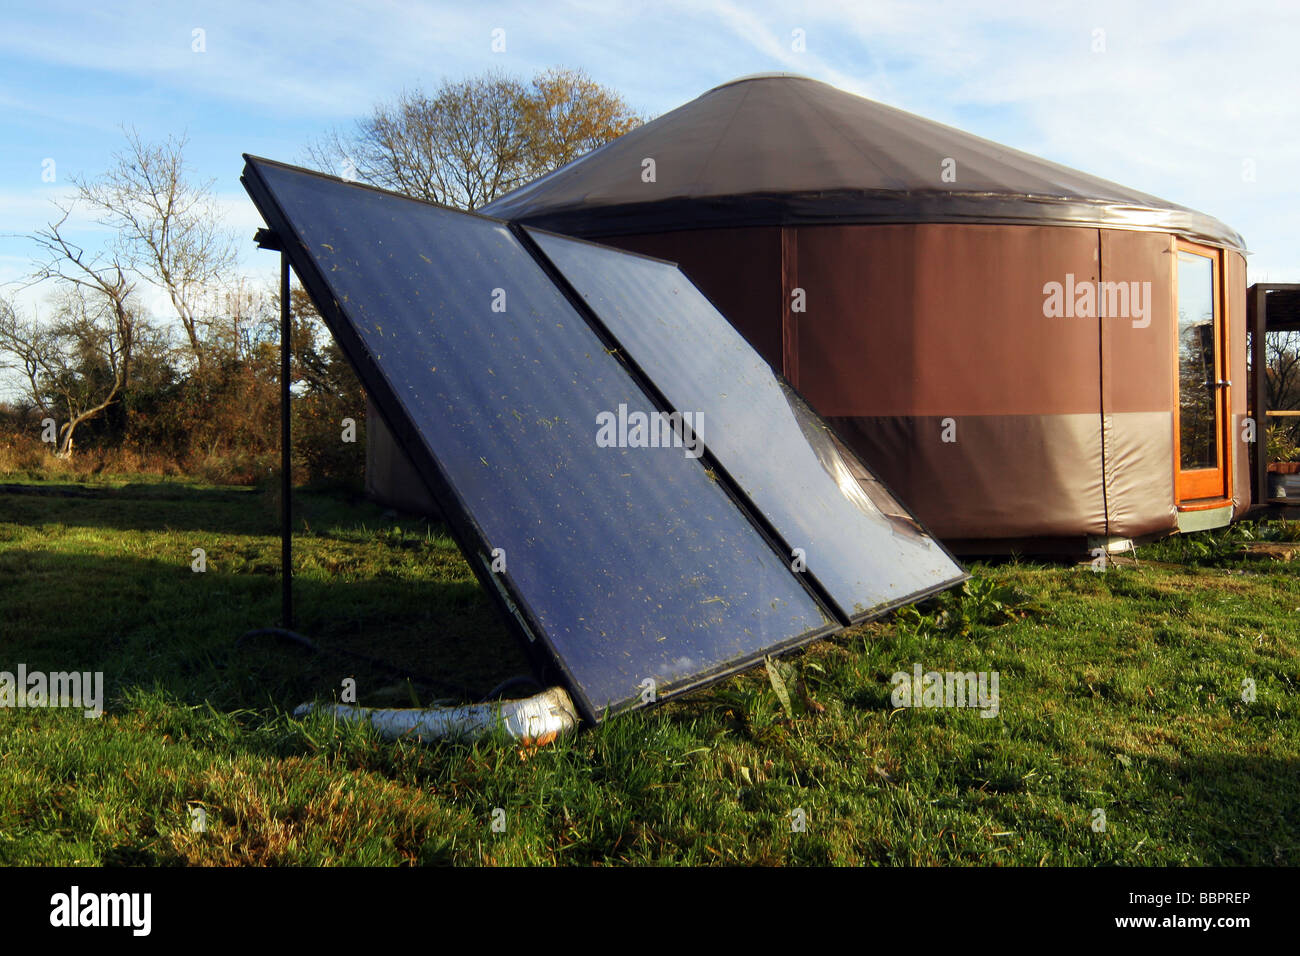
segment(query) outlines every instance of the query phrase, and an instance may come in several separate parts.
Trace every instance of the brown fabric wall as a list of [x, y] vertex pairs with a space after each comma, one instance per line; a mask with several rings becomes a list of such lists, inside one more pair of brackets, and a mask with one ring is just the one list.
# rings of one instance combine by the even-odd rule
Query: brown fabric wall
[[[830, 419], [831, 424], [929, 530], [941, 539], [1023, 538], [1103, 534], [1105, 530], [1100, 466], [1100, 417], [1094, 412], [1066, 415], [871, 416]], [[944, 441], [945, 433], [956, 441]]]
[[1132, 314], [1101, 319], [1103, 367], [1102, 390], [1105, 471], [1109, 534], [1130, 537], [1173, 530], [1176, 526], [1173, 418], [1175, 377], [1172, 304], [1173, 254], [1169, 235], [1109, 230], [1099, 230], [1102, 282], [1138, 283], [1146, 308], [1143, 318]]
[[1097, 276], [1097, 230], [1066, 228], [932, 224], [928, 225], [808, 227], [799, 229], [799, 285], [807, 291], [807, 313], [800, 317], [800, 390], [825, 417], [944, 415], [1050, 415], [1099, 412], [1098, 320], [1094, 318], [1045, 318], [1043, 284], [1073, 275], [1080, 282]]
[[1101, 534], [1106, 532], [1101, 463], [1100, 366], [1099, 319], [1044, 316], [1045, 283], [1092, 282], [1098, 277], [1098, 232], [1089, 228], [927, 225], [803, 227], [798, 234], [798, 284], [806, 290], [808, 311], [799, 318], [800, 389], [933, 532], [943, 539]]
[[1173, 417], [1171, 412], [1108, 413], [1104, 418], [1106, 497], [1108, 516], [1107, 535], [1133, 537], [1172, 531], [1176, 529], [1176, 511], [1174, 500], [1172, 445]]
[[396, 443], [378, 411], [367, 399], [367, 436], [365, 486], [367, 496], [384, 505], [417, 514], [438, 514], [439, 510], [427, 488], [404, 452]]

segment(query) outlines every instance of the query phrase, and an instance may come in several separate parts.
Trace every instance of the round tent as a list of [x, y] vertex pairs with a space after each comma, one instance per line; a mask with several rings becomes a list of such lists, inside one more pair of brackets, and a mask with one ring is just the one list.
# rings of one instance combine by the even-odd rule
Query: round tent
[[1232, 229], [1206, 215], [801, 77], [765, 74], [728, 83], [493, 203], [483, 213], [674, 260], [769, 362], [796, 387], [935, 533], [957, 547], [989, 550], [995, 541], [1078, 546], [1224, 523], [1250, 505], [1246, 411], [1244, 243]]

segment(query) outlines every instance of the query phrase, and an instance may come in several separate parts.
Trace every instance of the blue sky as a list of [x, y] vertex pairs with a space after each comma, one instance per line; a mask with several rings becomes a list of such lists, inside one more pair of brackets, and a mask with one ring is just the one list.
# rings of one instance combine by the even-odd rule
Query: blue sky
[[[1300, 167], [1300, 4], [1240, 2], [964, 3], [700, 2], [632, 3], [549, 0], [497, 3], [225, 0], [218, 3], [54, 2], [5, 7], [0, 35], [0, 235], [27, 234], [49, 218], [50, 198], [66, 195], [68, 174], [97, 174], [122, 144], [121, 124], [130, 124], [151, 140], [186, 132], [195, 175], [214, 180], [230, 225], [247, 236], [260, 222], [238, 182], [243, 151], [300, 162], [306, 145], [333, 126], [345, 126], [400, 90], [498, 68], [525, 78], [549, 66], [582, 68], [647, 114], [659, 115], [736, 76], [775, 69], [796, 72], [1215, 215], [1243, 233], [1251, 250], [1249, 280], [1300, 281], [1300, 202], [1291, 173]], [[0, 285], [28, 271], [29, 244], [5, 238], [0, 241]], [[276, 260], [245, 243], [242, 266], [254, 278], [272, 277]], [[78, 235], [91, 245], [107, 237], [82, 220]], [[505, 29], [506, 52], [491, 52], [492, 30]], [[40, 179], [44, 160], [55, 160], [56, 182]], [[192, 50], [195, 29], [204, 30], [205, 53]], [[804, 31], [806, 50], [791, 49], [794, 30]], [[17, 299], [37, 306], [40, 292], [28, 290]], [[1104, 52], [1093, 51], [1097, 30], [1104, 31]], [[1247, 160], [1255, 166], [1253, 182], [1242, 176]]]

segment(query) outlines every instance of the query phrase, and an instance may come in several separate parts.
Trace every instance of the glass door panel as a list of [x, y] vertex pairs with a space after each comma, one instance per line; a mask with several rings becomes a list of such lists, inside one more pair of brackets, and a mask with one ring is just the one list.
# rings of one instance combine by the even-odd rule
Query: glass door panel
[[1177, 409], [1178, 485], [1179, 500], [1223, 497], [1226, 493], [1224, 459], [1224, 419], [1227, 386], [1223, 348], [1222, 314], [1219, 305], [1219, 278], [1216, 256], [1189, 251], [1180, 247], [1178, 252], [1176, 293], [1178, 398]]

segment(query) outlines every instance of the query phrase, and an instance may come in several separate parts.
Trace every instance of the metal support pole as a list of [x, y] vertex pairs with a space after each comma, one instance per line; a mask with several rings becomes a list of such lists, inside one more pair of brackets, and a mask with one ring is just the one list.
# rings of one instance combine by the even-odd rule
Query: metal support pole
[[280, 334], [281, 356], [280, 386], [281, 426], [280, 442], [281, 446], [282, 586], [282, 628], [293, 630], [292, 577], [292, 517], [291, 498], [292, 488], [290, 431], [291, 320], [290, 297], [290, 266], [287, 254], [281, 250], [281, 329]]
[[1254, 503], [1263, 506], [1268, 500], [1268, 471], [1267, 360], [1267, 303], [1266, 288], [1257, 283], [1247, 291], [1247, 308], [1251, 342], [1251, 383], [1252, 389], [1251, 402], [1256, 431], [1252, 454]]

